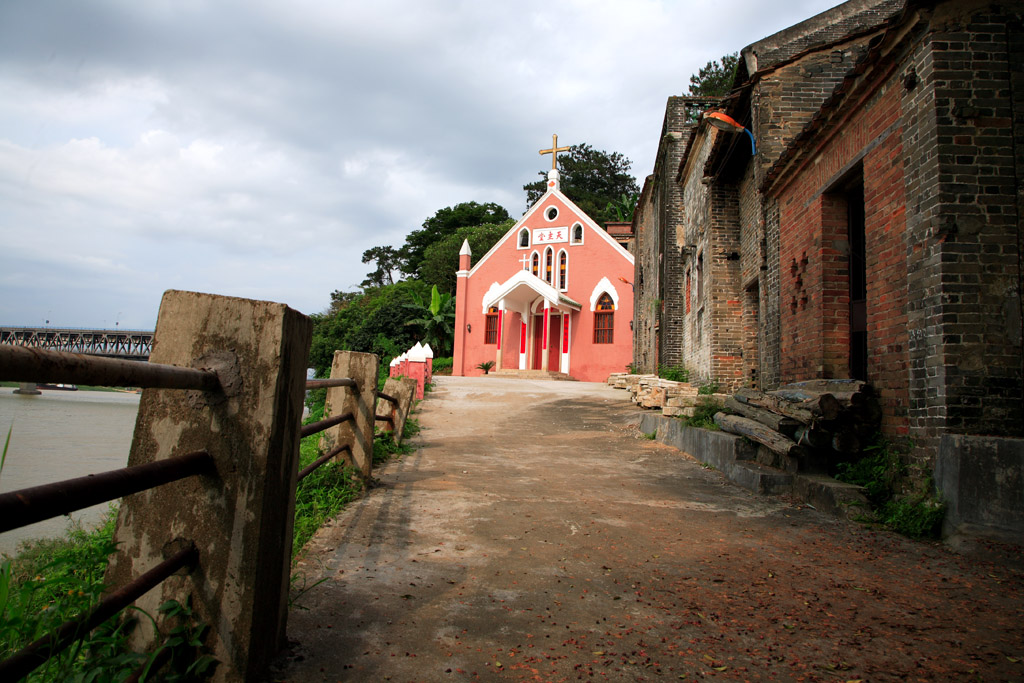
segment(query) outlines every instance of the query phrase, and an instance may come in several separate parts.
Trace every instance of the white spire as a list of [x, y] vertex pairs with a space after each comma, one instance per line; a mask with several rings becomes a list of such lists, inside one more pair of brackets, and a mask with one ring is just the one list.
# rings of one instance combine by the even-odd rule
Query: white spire
[[465, 239], [459, 253], [460, 256], [465, 255], [471, 255], [471, 249], [467, 239]]
[[553, 169], [548, 172], [548, 189], [550, 190], [559, 191], [559, 173], [557, 169]]

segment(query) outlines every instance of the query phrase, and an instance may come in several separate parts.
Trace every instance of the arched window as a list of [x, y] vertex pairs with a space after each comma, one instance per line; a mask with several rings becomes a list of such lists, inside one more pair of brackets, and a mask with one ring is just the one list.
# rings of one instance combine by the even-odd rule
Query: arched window
[[540, 258], [538, 253], [535, 250], [532, 255], [532, 274], [539, 277], [539, 270]]
[[486, 316], [485, 329], [485, 344], [496, 344], [498, 336], [498, 307], [490, 307]]
[[611, 296], [607, 293], [603, 293], [600, 297], [595, 307], [594, 324], [594, 344], [609, 344], [613, 343], [613, 337], [614, 315], [615, 306]]
[[572, 244], [583, 244], [583, 226], [579, 223], [577, 223], [572, 226], [571, 241]]
[[545, 251], [545, 269], [544, 280], [551, 285], [553, 279], [554, 253], [552, 248], [548, 247]]
[[530, 245], [530, 234], [528, 228], [523, 228], [519, 234], [519, 248], [528, 248]]
[[564, 291], [567, 289], [567, 254], [564, 249], [559, 252], [559, 262], [558, 285], [559, 290]]

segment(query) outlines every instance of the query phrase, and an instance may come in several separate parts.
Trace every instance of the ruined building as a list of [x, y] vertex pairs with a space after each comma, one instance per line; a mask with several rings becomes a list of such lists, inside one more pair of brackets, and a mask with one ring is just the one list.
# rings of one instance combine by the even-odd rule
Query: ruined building
[[1015, 436], [1024, 433], [1021, 273], [1024, 158], [1024, 3], [963, 0], [888, 2], [853, 0], [743, 49], [733, 91], [714, 106], [750, 131], [752, 139], [684, 114], [687, 98], [670, 98], [654, 174], [648, 177], [635, 218], [637, 267], [635, 297], [634, 362], [650, 372], [659, 364], [686, 366], [695, 376], [729, 387], [752, 386], [770, 389], [784, 383], [815, 378], [866, 378], [881, 396], [884, 433], [913, 436], [921, 462], [934, 464], [944, 434]]

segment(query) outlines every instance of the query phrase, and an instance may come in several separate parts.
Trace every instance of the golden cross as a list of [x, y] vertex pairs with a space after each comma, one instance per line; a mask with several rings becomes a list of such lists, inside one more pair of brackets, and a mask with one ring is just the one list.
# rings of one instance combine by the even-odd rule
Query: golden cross
[[556, 170], [557, 154], [559, 152], [566, 152], [570, 150], [570, 147], [557, 147], [557, 134], [553, 134], [553, 144], [551, 149], [543, 150], [539, 150], [539, 154], [543, 155], [546, 154], [552, 154], [552, 170]]

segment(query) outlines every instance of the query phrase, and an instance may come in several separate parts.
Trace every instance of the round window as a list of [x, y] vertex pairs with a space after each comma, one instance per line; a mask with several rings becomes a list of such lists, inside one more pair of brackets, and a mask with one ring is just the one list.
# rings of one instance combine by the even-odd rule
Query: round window
[[558, 209], [553, 206], [546, 209], [545, 216], [548, 221], [553, 221], [558, 215]]

